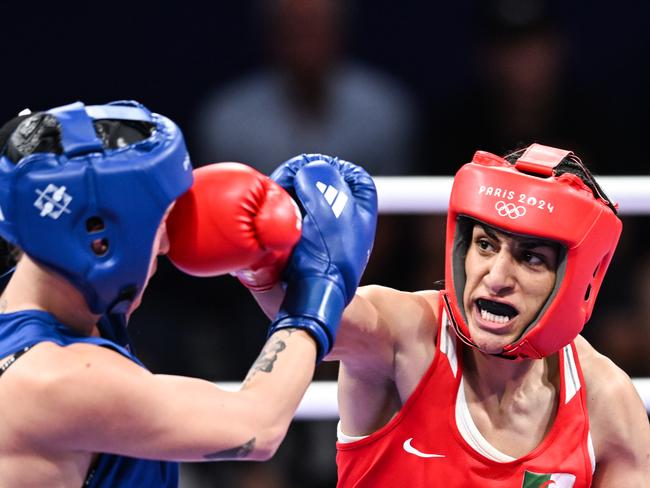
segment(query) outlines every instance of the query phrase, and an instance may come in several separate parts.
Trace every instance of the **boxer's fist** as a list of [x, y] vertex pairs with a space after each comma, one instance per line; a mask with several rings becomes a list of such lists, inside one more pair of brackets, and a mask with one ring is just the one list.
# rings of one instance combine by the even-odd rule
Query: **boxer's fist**
[[351, 163], [319, 154], [311, 154], [296, 157], [280, 166], [270, 177], [294, 195], [303, 213], [303, 225], [302, 236], [292, 255], [283, 277], [287, 282], [286, 294], [280, 310], [271, 327], [271, 331], [289, 327], [305, 328], [317, 341], [319, 361], [332, 348], [343, 310], [353, 297], [369, 258], [375, 234], [377, 215], [377, 196], [373, 180], [362, 168]]
[[194, 276], [215, 276], [229, 273], [236, 274], [248, 286], [257, 290], [268, 289], [278, 281], [293, 247], [301, 236], [301, 219], [299, 210], [287, 192], [269, 178], [250, 167], [239, 163], [215, 163], [194, 170], [194, 182], [190, 190], [178, 199], [167, 221], [167, 230], [170, 242], [169, 259], [181, 270]]

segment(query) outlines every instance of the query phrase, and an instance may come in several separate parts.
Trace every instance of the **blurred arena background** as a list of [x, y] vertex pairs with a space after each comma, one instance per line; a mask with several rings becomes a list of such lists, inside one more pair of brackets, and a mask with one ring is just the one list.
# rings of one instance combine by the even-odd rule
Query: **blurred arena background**
[[[259, 0], [207, 2], [51, 2], [42, 4], [6, 3], [2, 6], [2, 90], [0, 116], [6, 121], [27, 106], [35, 111], [78, 100], [95, 104], [123, 98], [135, 99], [175, 120], [183, 129], [195, 165], [230, 160], [251, 164], [266, 172], [299, 152], [326, 152], [360, 163], [376, 175], [450, 175], [478, 149], [501, 153], [533, 141], [575, 150], [598, 175], [650, 175], [650, 158], [646, 140], [650, 115], [650, 3], [639, 0], [604, 1], [478, 0], [431, 2], [372, 0]], [[163, 262], [130, 326], [142, 360], [155, 372], [191, 375], [215, 381], [241, 381], [264, 341], [267, 321], [244, 289], [231, 277], [200, 279], [188, 278]], [[624, 217], [623, 236], [585, 337], [634, 377], [650, 377], [650, 218], [645, 215]], [[335, 421], [295, 422], [278, 455], [268, 463], [217, 463], [183, 466], [182, 487], [282, 488], [335, 486]], [[425, 288], [443, 276], [444, 215], [382, 215], [375, 250], [363, 281], [412, 290]], [[317, 370], [317, 380], [335, 380], [337, 364], [324, 363]]]

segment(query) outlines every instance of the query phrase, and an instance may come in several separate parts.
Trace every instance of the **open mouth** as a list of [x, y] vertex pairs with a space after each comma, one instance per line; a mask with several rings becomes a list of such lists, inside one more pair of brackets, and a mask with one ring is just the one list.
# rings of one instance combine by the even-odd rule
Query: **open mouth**
[[482, 319], [495, 323], [504, 324], [509, 321], [517, 315], [518, 315], [518, 311], [513, 307], [507, 304], [485, 299], [477, 299], [475, 303]]

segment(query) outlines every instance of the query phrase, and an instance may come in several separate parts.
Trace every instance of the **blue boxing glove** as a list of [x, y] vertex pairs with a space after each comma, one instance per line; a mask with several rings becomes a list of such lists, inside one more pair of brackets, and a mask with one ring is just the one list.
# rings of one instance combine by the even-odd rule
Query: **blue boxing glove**
[[317, 361], [321, 360], [332, 348], [344, 308], [353, 298], [370, 255], [374, 239], [377, 219], [377, 196], [374, 182], [367, 172], [357, 165], [328, 156], [317, 154], [310, 154], [296, 157], [286, 162], [274, 171], [271, 178], [293, 195], [303, 214], [302, 236], [293, 252], [284, 274], [287, 285], [285, 296], [279, 311], [271, 325], [270, 334], [281, 328], [301, 328], [307, 330], [315, 340], [318, 346]]

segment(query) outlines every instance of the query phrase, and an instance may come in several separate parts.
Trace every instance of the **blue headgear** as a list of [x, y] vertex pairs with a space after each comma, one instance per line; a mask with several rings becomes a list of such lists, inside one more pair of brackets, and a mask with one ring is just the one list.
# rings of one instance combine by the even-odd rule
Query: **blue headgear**
[[[59, 123], [62, 153], [38, 152], [27, 155], [15, 163], [3, 152], [0, 158], [0, 236], [23, 249], [31, 258], [61, 274], [82, 292], [91, 311], [98, 314], [124, 314], [133, 300], [143, 289], [148, 272], [155, 234], [167, 208], [174, 200], [190, 188], [192, 181], [192, 168], [181, 132], [171, 120], [150, 111], [136, 102], [122, 101], [99, 106], [86, 106], [79, 102], [49, 110]], [[137, 142], [113, 149], [106, 148], [98, 136], [92, 122], [103, 119], [151, 124], [151, 136]]]

